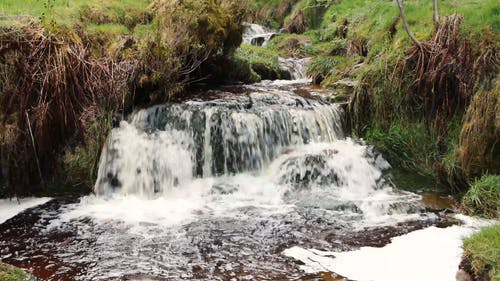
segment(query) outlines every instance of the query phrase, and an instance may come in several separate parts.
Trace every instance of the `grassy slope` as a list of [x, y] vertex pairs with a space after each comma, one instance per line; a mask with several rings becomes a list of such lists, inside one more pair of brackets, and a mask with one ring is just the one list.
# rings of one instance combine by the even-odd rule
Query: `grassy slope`
[[32, 17], [39, 21], [43, 22], [46, 27], [55, 26], [73, 27], [80, 24], [88, 34], [105, 38], [109, 41], [114, 41], [121, 35], [133, 34], [136, 30], [140, 33], [143, 28], [140, 22], [147, 21], [148, 9], [151, 0], [110, 0], [106, 1], [96, 0], [27, 0], [23, 1], [15, 0], [2, 0], [0, 3], [0, 26], [16, 24], [16, 21], [22, 20], [26, 20], [27, 16]]
[[27, 15], [39, 18], [44, 17], [48, 19], [53, 20], [58, 24], [63, 25], [71, 25], [77, 22], [80, 18], [80, 12], [86, 7], [106, 12], [108, 17], [124, 17], [128, 14], [133, 14], [145, 11], [151, 1], [149, 0], [109, 0], [105, 1], [97, 0], [25, 0], [21, 1], [15, 0], [3, 0], [0, 4], [0, 14], [7, 15], [18, 15], [23, 16]]

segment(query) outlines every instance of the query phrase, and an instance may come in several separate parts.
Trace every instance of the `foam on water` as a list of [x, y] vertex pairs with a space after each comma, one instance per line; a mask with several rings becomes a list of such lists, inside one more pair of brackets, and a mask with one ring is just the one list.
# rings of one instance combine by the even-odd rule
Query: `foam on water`
[[[371, 148], [348, 139], [329, 142], [291, 146], [263, 169], [230, 175], [213, 176], [180, 181], [177, 185], [162, 191], [159, 195], [154, 197], [142, 196], [147, 183], [154, 184], [150, 179], [145, 180], [135, 192], [132, 185], [123, 192], [118, 189], [113, 193], [108, 189], [103, 195], [86, 197], [78, 204], [68, 206], [58, 220], [53, 222], [52, 227], [82, 217], [92, 217], [96, 222], [120, 221], [147, 232], [148, 224], [154, 224], [164, 226], [184, 225], [202, 218], [240, 218], [250, 215], [256, 217], [266, 217], [273, 214], [282, 214], [293, 211], [297, 208], [320, 208], [357, 227], [392, 224], [408, 220], [422, 218], [418, 211], [420, 196], [411, 193], [395, 190], [385, 177], [383, 171], [389, 167], [388, 163], [373, 152]], [[135, 172], [135, 163], [152, 162], [144, 160], [137, 161], [136, 157], [168, 158], [170, 150], [156, 150], [156, 154], [138, 153], [131, 158], [114, 158], [126, 163], [118, 164]], [[115, 134], [114, 137], [123, 136], [127, 139], [134, 136], [144, 140], [144, 135]], [[181, 163], [170, 167], [186, 168], [191, 169], [192, 164]], [[129, 130], [131, 125], [121, 126], [120, 130]], [[176, 158], [186, 162], [193, 158]], [[126, 181], [128, 176], [120, 177], [120, 181]], [[183, 174], [179, 171], [170, 174]]]
[[27, 209], [43, 204], [51, 200], [53, 198], [44, 197], [40, 198], [24, 198], [16, 199], [18, 198], [8, 199], [0, 199], [0, 224], [20, 213]]
[[432, 281], [454, 281], [463, 252], [461, 247], [463, 239], [479, 231], [481, 227], [490, 225], [494, 222], [469, 218], [462, 216], [457, 216], [464, 224], [443, 228], [431, 227], [409, 233], [392, 239], [391, 243], [382, 248], [364, 247], [358, 250], [347, 252], [331, 252], [293, 247], [284, 251], [284, 255], [294, 258], [303, 262], [302, 269], [308, 273], [331, 271], [353, 280], [366, 281], [398, 281], [402, 280], [413, 281], [427, 280]]

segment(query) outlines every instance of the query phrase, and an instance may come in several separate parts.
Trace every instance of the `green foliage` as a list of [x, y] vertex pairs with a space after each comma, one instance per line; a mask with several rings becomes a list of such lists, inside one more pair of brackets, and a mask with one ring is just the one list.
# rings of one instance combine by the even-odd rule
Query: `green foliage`
[[388, 129], [385, 129], [381, 126], [370, 127], [366, 133], [366, 141], [371, 144], [375, 145], [383, 154], [386, 158], [398, 168], [416, 173], [425, 177], [432, 177], [434, 164], [438, 156], [438, 149], [433, 139], [423, 124], [419, 122], [412, 122], [404, 120], [396, 120], [390, 124]]
[[500, 176], [496, 175], [484, 175], [473, 183], [470, 188], [462, 199], [462, 204], [466, 212], [471, 215], [476, 215], [489, 218], [500, 218]]
[[182, 91], [183, 87], [193, 81], [197, 81], [202, 77], [206, 77], [208, 73], [200, 73], [200, 66], [211, 61], [219, 56], [231, 56], [241, 43], [243, 29], [241, 25], [244, 18], [245, 9], [239, 1], [233, 0], [205, 0], [201, 1], [197, 0], [178, 1], [172, 0], [157, 0], [152, 3], [151, 7], [154, 16], [153, 27], [146, 35], [140, 47], [141, 57], [141, 69], [136, 82], [142, 92], [160, 91], [161, 95], [138, 96], [142, 103], [161, 102]]
[[277, 29], [281, 28], [283, 25], [285, 17], [289, 14], [293, 7], [299, 0], [254, 0], [249, 2], [249, 12], [247, 17], [250, 22], [257, 22], [270, 27]]
[[310, 76], [315, 84], [319, 84], [334, 71], [335, 71], [338, 65], [343, 63], [347, 60], [343, 57], [337, 56], [318, 56], [313, 59], [308, 65], [307, 70], [307, 75]]
[[28, 281], [33, 280], [35, 279], [20, 269], [14, 267], [4, 263], [0, 262], [0, 280], [5, 281]]
[[272, 50], [268, 48], [264, 48], [256, 46], [247, 45], [243, 45], [236, 51], [235, 58], [242, 61], [247, 61], [250, 65], [253, 71], [259, 75], [261, 79], [282, 79], [289, 78], [289, 74], [285, 71], [281, 70], [279, 64], [278, 60], [279, 56], [277, 52]]
[[463, 246], [464, 252], [464, 259], [470, 266], [476, 280], [490, 280], [495, 281], [500, 280], [500, 224], [496, 224], [496, 225], [482, 229], [482, 231], [466, 239]]

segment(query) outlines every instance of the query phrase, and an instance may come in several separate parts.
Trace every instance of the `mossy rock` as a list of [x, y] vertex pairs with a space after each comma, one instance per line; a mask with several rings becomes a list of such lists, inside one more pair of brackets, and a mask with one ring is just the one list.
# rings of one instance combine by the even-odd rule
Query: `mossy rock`
[[20, 269], [10, 265], [0, 262], [0, 280], [3, 281], [36, 281], [37, 279]]
[[463, 260], [461, 266], [466, 271], [473, 276], [474, 280], [489, 280], [496, 281], [500, 280], [500, 224], [496, 224], [496, 225], [482, 229], [482, 231], [465, 240], [463, 248], [464, 249]]

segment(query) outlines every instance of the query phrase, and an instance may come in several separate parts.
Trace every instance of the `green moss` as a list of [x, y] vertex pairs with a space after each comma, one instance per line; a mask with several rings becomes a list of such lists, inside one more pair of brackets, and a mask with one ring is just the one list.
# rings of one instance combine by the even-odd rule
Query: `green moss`
[[249, 63], [253, 71], [259, 75], [261, 79], [282, 79], [289, 78], [289, 75], [282, 70], [280, 68], [278, 60], [279, 56], [278, 52], [273, 50], [269, 48], [264, 48], [256, 46], [246, 45], [242, 45], [237, 50], [235, 56], [237, 60], [245, 61]]
[[462, 200], [462, 204], [465, 210], [468, 214], [481, 216], [489, 218], [500, 218], [500, 176], [485, 175], [474, 182], [463, 198]]
[[486, 280], [489, 276], [489, 280], [496, 281], [500, 280], [500, 224], [485, 228], [480, 232], [472, 236], [464, 241], [464, 260], [472, 269], [475, 279], [480, 280]]
[[5, 281], [24, 281], [35, 280], [34, 278], [20, 269], [14, 267], [4, 263], [0, 262], [0, 280]]
[[320, 84], [326, 77], [330, 76], [332, 72], [336, 70], [338, 65], [343, 63], [347, 60], [343, 57], [337, 56], [318, 56], [313, 59], [308, 65], [307, 70], [307, 75], [312, 77], [314, 84]]

